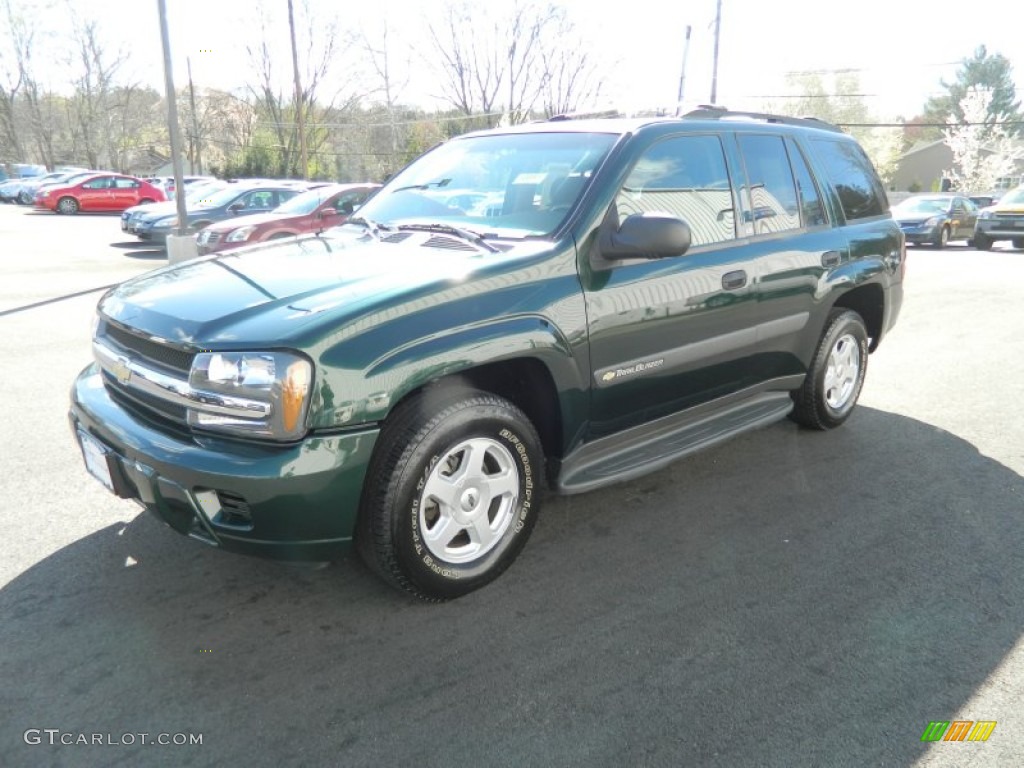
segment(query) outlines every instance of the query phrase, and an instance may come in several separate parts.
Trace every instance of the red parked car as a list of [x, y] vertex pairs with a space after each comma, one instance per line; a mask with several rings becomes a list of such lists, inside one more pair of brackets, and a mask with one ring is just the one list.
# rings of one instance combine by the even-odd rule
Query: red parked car
[[69, 185], [49, 187], [41, 197], [37, 197], [35, 205], [63, 214], [74, 214], [80, 212], [120, 212], [130, 207], [144, 203], [164, 201], [166, 196], [160, 189], [135, 177], [109, 173], [101, 173], [81, 178]]
[[270, 212], [230, 218], [208, 225], [197, 234], [198, 251], [200, 255], [226, 250], [268, 240], [315, 232], [342, 224], [352, 212], [382, 185], [369, 183], [327, 185], [309, 190], [292, 198]]

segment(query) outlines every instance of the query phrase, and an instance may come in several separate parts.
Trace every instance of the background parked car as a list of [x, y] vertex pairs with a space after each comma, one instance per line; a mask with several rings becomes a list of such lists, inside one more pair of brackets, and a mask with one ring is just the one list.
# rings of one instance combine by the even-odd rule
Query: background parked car
[[[136, 228], [144, 216], [152, 218], [175, 215], [177, 208], [176, 201], [169, 201], [148, 203], [129, 208], [122, 212], [121, 219], [121, 231], [136, 235]], [[186, 207], [194, 207], [202, 200], [235, 182], [215, 179], [208, 181], [201, 181], [186, 187]]]
[[109, 172], [93, 169], [70, 172], [63, 180], [43, 183], [36, 188], [33, 203], [36, 208], [47, 209], [45, 202], [49, 191], [57, 187], [71, 186], [72, 185], [96, 175]]
[[44, 208], [63, 214], [74, 214], [80, 212], [119, 212], [129, 207], [147, 202], [163, 201], [165, 197], [161, 190], [137, 178], [116, 174], [94, 174], [74, 183], [50, 188], [43, 193], [42, 200]]
[[1010, 240], [1014, 248], [1024, 248], [1024, 186], [1020, 186], [1007, 193], [994, 205], [987, 208], [980, 213], [974, 235], [974, 246], [980, 250], [989, 250], [995, 242]]
[[978, 212], [977, 206], [966, 196], [951, 194], [916, 195], [892, 207], [892, 216], [899, 223], [908, 243], [932, 245], [942, 249], [950, 240], [973, 239]]
[[[186, 210], [188, 230], [194, 233], [215, 222], [241, 215], [269, 212], [284, 202], [309, 188], [309, 182], [285, 181], [239, 181], [204, 198], [195, 205], [188, 205]], [[141, 240], [162, 242], [178, 228], [177, 212], [162, 215], [143, 214], [135, 227], [135, 233]]]
[[20, 188], [17, 197], [17, 202], [23, 205], [32, 205], [38, 190], [44, 186], [54, 186], [69, 182], [73, 178], [81, 174], [97, 172], [82, 168], [63, 168], [56, 171], [39, 176], [21, 180]]
[[201, 255], [235, 248], [257, 242], [319, 231], [343, 223], [354, 210], [379, 188], [379, 184], [365, 183], [361, 184], [338, 184], [318, 187], [297, 195], [269, 213], [240, 216], [209, 225], [197, 234], [198, 251]]

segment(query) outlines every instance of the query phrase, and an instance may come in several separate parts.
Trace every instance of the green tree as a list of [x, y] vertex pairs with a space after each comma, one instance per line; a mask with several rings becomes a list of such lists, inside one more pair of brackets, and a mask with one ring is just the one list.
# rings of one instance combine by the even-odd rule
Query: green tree
[[[940, 81], [946, 92], [930, 98], [925, 105], [924, 113], [929, 122], [942, 123], [964, 123], [963, 101], [970, 88], [991, 92], [986, 122], [991, 123], [1020, 122], [1022, 117], [1012, 74], [1012, 66], [1007, 58], [997, 53], [989, 53], [984, 45], [979, 45], [972, 56], [963, 59], [953, 82]], [[1011, 134], [1024, 135], [1024, 125], [1006, 126]], [[934, 138], [941, 138], [942, 130], [936, 127]]]

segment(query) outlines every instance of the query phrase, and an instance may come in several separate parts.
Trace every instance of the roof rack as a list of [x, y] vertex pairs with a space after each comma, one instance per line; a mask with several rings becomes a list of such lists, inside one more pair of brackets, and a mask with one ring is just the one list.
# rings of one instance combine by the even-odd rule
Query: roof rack
[[541, 122], [556, 122], [570, 120], [583, 119], [617, 118], [622, 116], [621, 112], [615, 109], [586, 112], [585, 111], [570, 113], [564, 113], [552, 116]]
[[812, 116], [796, 117], [754, 112], [740, 111], [731, 111], [724, 107], [713, 105], [700, 105], [696, 108], [682, 116], [688, 119], [736, 119], [759, 120], [765, 122], [817, 128], [842, 133], [842, 129], [831, 123]]

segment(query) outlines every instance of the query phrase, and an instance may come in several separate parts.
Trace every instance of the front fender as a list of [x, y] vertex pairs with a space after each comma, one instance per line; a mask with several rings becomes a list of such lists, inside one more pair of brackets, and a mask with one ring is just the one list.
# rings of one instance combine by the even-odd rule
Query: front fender
[[[352, 370], [336, 369], [324, 371], [317, 400], [313, 405], [313, 428], [336, 428], [380, 421], [385, 418], [393, 406], [410, 393], [433, 381], [487, 365], [521, 359], [533, 359], [545, 366], [565, 407], [575, 410], [567, 401], [578, 402], [578, 395], [588, 386], [587, 361], [580, 359], [569, 339], [549, 320], [539, 315], [525, 314], [452, 328], [442, 333], [410, 342], [389, 351], [375, 360], [356, 377]], [[344, 392], [344, 399], [338, 400], [334, 392]]]

